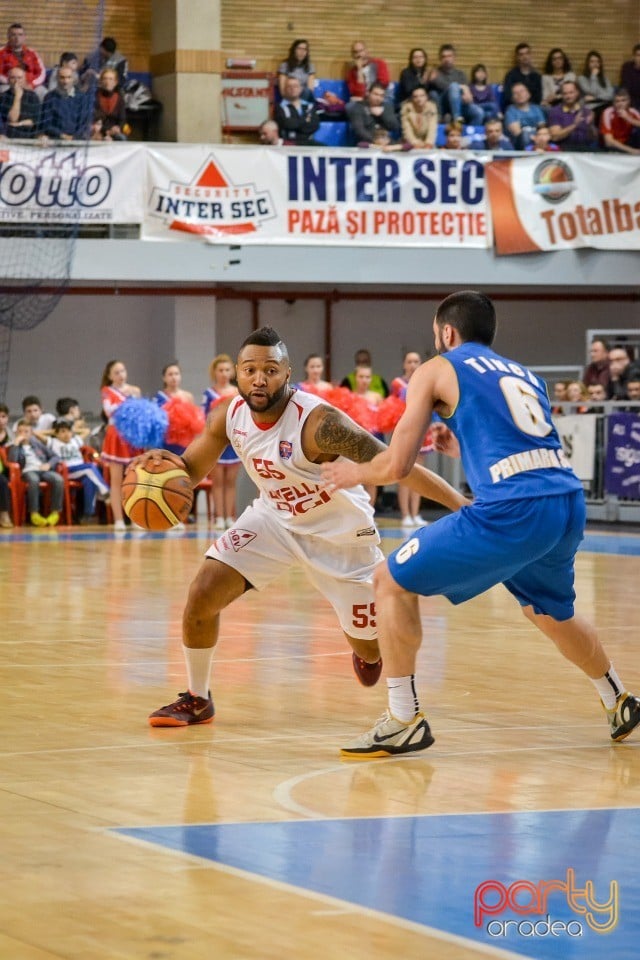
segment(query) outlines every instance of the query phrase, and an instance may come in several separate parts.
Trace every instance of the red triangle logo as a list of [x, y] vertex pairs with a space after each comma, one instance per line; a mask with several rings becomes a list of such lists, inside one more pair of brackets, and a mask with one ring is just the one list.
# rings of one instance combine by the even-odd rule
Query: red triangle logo
[[228, 183], [218, 168], [213, 161], [210, 161], [198, 179], [196, 185], [204, 187], [227, 187]]

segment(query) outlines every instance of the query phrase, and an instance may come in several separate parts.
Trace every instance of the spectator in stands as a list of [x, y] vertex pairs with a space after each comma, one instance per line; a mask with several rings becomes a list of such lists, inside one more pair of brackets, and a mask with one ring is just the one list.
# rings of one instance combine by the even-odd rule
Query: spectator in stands
[[81, 481], [83, 489], [83, 515], [82, 522], [90, 523], [93, 518], [97, 498], [105, 502], [109, 502], [110, 498], [109, 488], [97, 463], [85, 461], [83, 453], [81, 438], [73, 433], [73, 423], [65, 418], [54, 420], [53, 429], [53, 436], [49, 437], [46, 446], [53, 463], [65, 463], [70, 477]]
[[422, 48], [414, 48], [409, 52], [408, 66], [403, 69], [400, 74], [397, 95], [398, 102], [402, 104], [410, 98], [414, 89], [422, 89], [428, 94], [430, 89], [428, 59], [426, 51]]
[[579, 381], [571, 381], [567, 384], [566, 393], [566, 401], [577, 406], [572, 407], [570, 412], [580, 414], [588, 413], [590, 408], [583, 403], [589, 399], [587, 388], [583, 382]]
[[91, 132], [92, 139], [103, 140], [115, 140], [122, 141], [127, 139], [128, 126], [126, 120], [126, 106], [122, 95], [118, 89], [118, 76], [115, 68], [107, 67], [101, 73], [98, 87], [96, 91], [95, 102]]
[[548, 108], [561, 105], [563, 101], [563, 84], [567, 81], [576, 81], [575, 74], [572, 70], [570, 60], [561, 48], [553, 48], [549, 53], [545, 63], [542, 80], [542, 100], [541, 105]]
[[580, 91], [575, 81], [565, 81], [562, 85], [562, 101], [561, 105], [550, 107], [548, 119], [552, 139], [558, 144], [562, 150], [571, 151], [590, 151], [598, 149], [597, 132], [594, 122], [593, 111], [583, 105], [580, 100]]
[[592, 109], [597, 119], [601, 111], [612, 103], [614, 95], [614, 88], [605, 75], [602, 57], [598, 51], [592, 50], [587, 53], [582, 74], [578, 78], [578, 83], [585, 105]]
[[416, 86], [406, 101], [402, 104], [400, 113], [402, 136], [405, 143], [416, 149], [434, 149], [438, 131], [438, 113], [436, 105], [429, 98], [427, 92], [423, 86]]
[[504, 119], [507, 132], [515, 149], [522, 150], [527, 148], [538, 125], [547, 122], [544, 113], [540, 106], [531, 102], [531, 96], [527, 87], [524, 83], [515, 83], [512, 88], [512, 102], [507, 108]]
[[629, 355], [626, 349], [621, 346], [614, 346], [608, 351], [610, 378], [608, 388], [609, 399], [614, 400], [619, 400], [628, 399], [627, 394], [627, 383], [631, 370], [631, 363]]
[[118, 79], [118, 86], [122, 88], [127, 79], [128, 71], [128, 63], [123, 54], [118, 51], [116, 40], [112, 37], [105, 37], [97, 48], [86, 57], [79, 71], [81, 80], [88, 87], [98, 82], [102, 69], [112, 67], [117, 71]]
[[67, 65], [59, 68], [57, 88], [46, 95], [42, 108], [41, 121], [41, 131], [45, 136], [62, 140], [80, 140], [89, 138], [92, 108], [90, 93], [85, 93], [76, 86], [76, 78], [72, 69]]
[[640, 366], [636, 366], [630, 370], [626, 385], [627, 389], [627, 399], [636, 402], [640, 401]]
[[281, 63], [278, 69], [278, 85], [281, 96], [285, 98], [285, 87], [287, 78], [293, 76], [300, 80], [301, 90], [301, 98], [305, 100], [314, 101], [313, 91], [316, 83], [316, 70], [310, 59], [310, 50], [308, 41], [304, 39], [296, 39], [292, 43], [286, 60]]
[[592, 339], [589, 350], [590, 358], [590, 362], [583, 371], [582, 380], [585, 384], [588, 387], [594, 384], [600, 384], [607, 390], [610, 381], [609, 358], [609, 344], [605, 339], [596, 336]]
[[4, 403], [0, 402], [0, 447], [6, 448], [6, 447], [13, 442], [13, 435], [8, 425], [10, 411], [8, 406]]
[[45, 88], [46, 70], [42, 59], [38, 53], [25, 45], [25, 31], [21, 23], [12, 23], [9, 27], [7, 33], [7, 43], [0, 51], [0, 89], [5, 90], [8, 84], [8, 73], [14, 66], [24, 69], [26, 89], [35, 91], [40, 99], [44, 98]]
[[[25, 418], [17, 422], [15, 440], [8, 452], [9, 461], [18, 463], [21, 469], [22, 477], [27, 485], [27, 502], [31, 523], [35, 526], [54, 526], [58, 523], [63, 500], [63, 477], [52, 468], [51, 457], [44, 443], [33, 435], [33, 428]], [[45, 518], [40, 511], [40, 481], [46, 482], [50, 492], [50, 511]]]
[[[356, 382], [356, 372], [358, 367], [366, 366], [372, 369], [372, 360], [370, 351], [365, 348], [358, 349], [354, 356], [355, 369], [342, 380], [340, 385], [354, 391]], [[383, 378], [373, 371], [368, 389], [378, 393], [383, 399], [389, 395], [389, 387]]]
[[3, 458], [6, 454], [6, 449], [13, 441], [8, 427], [9, 409], [6, 404], [0, 402], [0, 446], [3, 452], [3, 457], [0, 457], [0, 528], [11, 528], [13, 525], [9, 512], [10, 502], [10, 490]]
[[484, 126], [485, 136], [480, 148], [486, 150], [495, 151], [512, 150], [513, 146], [509, 138], [505, 136], [502, 121], [498, 118], [486, 120]]
[[484, 64], [479, 63], [472, 68], [471, 75], [471, 80], [469, 88], [474, 102], [482, 110], [484, 123], [485, 121], [501, 116], [500, 108], [496, 96], [495, 92], [488, 80], [488, 73]]
[[349, 116], [352, 108], [358, 102], [363, 102], [374, 81], [380, 83], [386, 91], [390, 81], [390, 76], [388, 66], [384, 60], [370, 57], [369, 53], [363, 41], [359, 40], [353, 42], [351, 50], [352, 62], [347, 71], [346, 80], [350, 96], [347, 106], [347, 115]]
[[79, 83], [79, 78], [78, 74], [79, 66], [79, 60], [76, 53], [70, 51], [65, 51], [60, 57], [58, 65], [51, 70], [47, 86], [49, 91], [56, 89], [58, 82], [58, 75], [60, 67], [67, 66], [71, 68], [76, 75], [76, 82]]
[[[35, 395], [26, 395], [22, 401], [22, 409], [23, 413], [22, 417], [33, 429], [39, 433], [45, 433], [50, 431], [52, 424], [56, 418], [53, 414], [44, 412], [39, 398]], [[17, 429], [18, 421], [14, 427], [14, 431]]]
[[8, 529], [14, 527], [9, 510], [11, 499], [9, 483], [6, 473], [6, 469], [3, 460], [0, 458], [0, 528]]
[[621, 88], [616, 92], [612, 106], [605, 108], [600, 118], [600, 130], [605, 148], [609, 150], [636, 155], [640, 154], [640, 111], [632, 107], [629, 94], [625, 89]]
[[[607, 392], [605, 387], [599, 383], [592, 383], [586, 387], [588, 396], [590, 402], [605, 402], [607, 399]], [[602, 412], [602, 408], [597, 408], [590, 405], [590, 412], [594, 413], [598, 412]]]
[[0, 116], [3, 126], [4, 134], [7, 138], [32, 139], [38, 131], [40, 112], [40, 101], [35, 92], [26, 88], [26, 75], [22, 67], [17, 66], [9, 69], [8, 76], [9, 87], [0, 96]]
[[451, 122], [445, 126], [445, 142], [443, 145], [443, 149], [456, 150], [466, 149], [469, 145], [468, 139], [463, 136], [463, 128], [460, 122]]
[[312, 135], [319, 129], [320, 121], [315, 102], [302, 99], [300, 81], [295, 77], [287, 77], [285, 84], [285, 94], [282, 100], [275, 108], [274, 117], [278, 127], [280, 135], [287, 144], [309, 146], [317, 145]]
[[633, 47], [633, 55], [631, 60], [625, 62], [621, 68], [620, 81], [619, 86], [627, 90], [631, 99], [631, 105], [636, 109], [640, 110], [640, 42]]
[[383, 152], [403, 152], [411, 150], [412, 146], [405, 142], [392, 141], [391, 137], [388, 131], [382, 127], [378, 127], [374, 130], [372, 143], [361, 141], [356, 145], [360, 148], [370, 148], [377, 149]]
[[441, 116], [449, 115], [453, 121], [464, 121], [469, 124], [481, 126], [484, 118], [482, 109], [475, 104], [464, 72], [455, 67], [455, 48], [450, 44], [442, 44], [439, 50], [439, 67], [431, 72], [430, 80], [432, 87], [432, 98], [439, 97], [439, 112]]
[[552, 414], [557, 415], [562, 415], [564, 412], [564, 407], [562, 406], [567, 400], [567, 391], [568, 381], [564, 380], [554, 382], [553, 387], [553, 401], [551, 409]]
[[83, 441], [89, 436], [91, 432], [82, 415], [78, 401], [74, 398], [68, 397], [62, 397], [57, 400], [55, 405], [56, 413], [56, 419], [64, 419], [72, 423], [74, 435], [78, 436]]
[[382, 82], [374, 81], [364, 99], [353, 104], [349, 114], [349, 120], [355, 139], [357, 143], [373, 143], [376, 129], [382, 128], [390, 133], [398, 133], [400, 125], [394, 109], [391, 103], [385, 100], [385, 87]]
[[259, 126], [259, 139], [261, 144], [272, 146], [281, 146], [284, 144], [284, 140], [279, 134], [278, 124], [273, 120], [267, 119]]
[[512, 94], [513, 86], [517, 83], [524, 84], [530, 95], [530, 99], [533, 104], [540, 105], [542, 98], [542, 76], [532, 65], [532, 53], [530, 45], [523, 41], [516, 46], [514, 59], [516, 64], [505, 76], [503, 84], [503, 92], [502, 97], [505, 107], [512, 103]]
[[535, 131], [531, 133], [531, 139], [525, 150], [538, 153], [549, 152], [555, 152], [559, 151], [559, 147], [551, 141], [551, 136], [548, 124], [545, 120], [536, 126]]

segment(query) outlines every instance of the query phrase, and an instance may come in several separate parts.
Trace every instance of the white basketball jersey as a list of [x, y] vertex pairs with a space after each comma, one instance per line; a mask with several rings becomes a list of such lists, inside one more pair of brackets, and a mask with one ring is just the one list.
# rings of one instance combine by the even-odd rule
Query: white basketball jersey
[[308, 460], [302, 450], [302, 427], [310, 412], [324, 401], [312, 394], [296, 390], [277, 422], [270, 425], [255, 424], [250, 408], [242, 398], [232, 401], [228, 408], [226, 422], [227, 436], [240, 457], [249, 475], [260, 491], [260, 501], [277, 515], [283, 526], [293, 532], [316, 536], [337, 542], [366, 543], [380, 542], [374, 523], [374, 512], [364, 488], [359, 485], [349, 489], [330, 492], [320, 485], [321, 474], [320, 466]]

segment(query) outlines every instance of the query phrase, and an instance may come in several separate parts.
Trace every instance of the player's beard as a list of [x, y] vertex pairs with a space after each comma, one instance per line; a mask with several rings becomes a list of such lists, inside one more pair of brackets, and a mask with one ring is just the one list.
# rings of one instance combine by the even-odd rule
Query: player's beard
[[442, 355], [447, 353], [448, 349], [443, 342], [441, 336], [440, 328], [437, 326], [434, 339], [436, 351], [438, 355]]
[[251, 410], [258, 413], [263, 413], [271, 409], [279, 403], [290, 389], [289, 382], [285, 380], [285, 383], [272, 394], [267, 393], [266, 398], [266, 402], [264, 405], [255, 403], [249, 394], [245, 393], [238, 387], [239, 394], [245, 401]]

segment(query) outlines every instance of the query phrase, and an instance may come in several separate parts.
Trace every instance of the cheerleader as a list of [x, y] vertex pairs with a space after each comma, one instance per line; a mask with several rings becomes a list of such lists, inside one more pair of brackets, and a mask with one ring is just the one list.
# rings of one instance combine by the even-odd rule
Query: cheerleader
[[317, 354], [310, 354], [304, 362], [305, 380], [296, 384], [297, 389], [316, 394], [324, 399], [329, 391], [334, 388], [331, 383], [323, 379], [324, 367], [324, 362], [321, 356]]
[[[427, 523], [419, 514], [421, 496], [404, 484], [399, 484], [397, 493], [399, 508], [402, 516], [401, 525], [405, 527], [423, 526]], [[419, 352], [410, 351], [405, 354], [403, 361], [403, 374], [395, 378], [391, 384], [391, 395], [397, 397], [405, 403], [408, 383], [415, 370], [421, 365], [422, 361]], [[417, 463], [421, 464], [424, 454], [434, 449], [428, 433], [421, 448]]]
[[[214, 529], [222, 530], [233, 525], [236, 514], [236, 488], [241, 462], [232, 446], [227, 445], [210, 475], [213, 485], [214, 512], [215, 514]], [[203, 395], [202, 406], [206, 417], [211, 409], [224, 398], [237, 395], [238, 391], [233, 382], [234, 366], [231, 357], [226, 354], [220, 354], [212, 360], [209, 369], [210, 387], [206, 389]]]
[[115, 530], [124, 530], [125, 526], [121, 501], [121, 490], [125, 466], [142, 451], [131, 446], [121, 435], [113, 422], [113, 413], [129, 397], [139, 399], [142, 393], [138, 387], [128, 384], [126, 367], [121, 360], [111, 360], [107, 364], [103, 373], [101, 383], [101, 396], [103, 413], [108, 422], [101, 454], [103, 461], [108, 465], [110, 473], [111, 507], [113, 513]]

